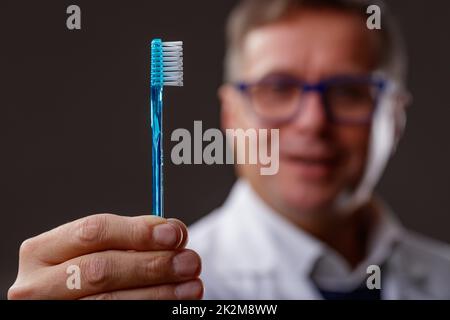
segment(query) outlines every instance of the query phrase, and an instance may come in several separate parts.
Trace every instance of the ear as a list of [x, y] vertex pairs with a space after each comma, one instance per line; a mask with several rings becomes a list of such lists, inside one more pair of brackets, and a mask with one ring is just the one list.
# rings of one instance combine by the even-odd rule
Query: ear
[[221, 103], [221, 125], [223, 132], [228, 128], [235, 128], [235, 113], [236, 103], [235, 99], [236, 97], [236, 93], [233, 87], [229, 84], [223, 84], [218, 90], [218, 96]]
[[394, 99], [395, 99], [395, 133], [394, 152], [402, 137], [406, 126], [407, 114], [407, 109], [410, 105], [412, 101], [412, 95], [408, 92], [403, 92], [397, 94]]

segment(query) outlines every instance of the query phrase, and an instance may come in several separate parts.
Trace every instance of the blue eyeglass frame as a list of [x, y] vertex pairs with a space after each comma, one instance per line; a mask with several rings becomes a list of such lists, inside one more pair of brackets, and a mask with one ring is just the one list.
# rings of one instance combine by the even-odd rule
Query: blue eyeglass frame
[[[371, 75], [358, 76], [350, 75], [345, 75], [341, 76], [337, 76], [321, 80], [315, 83], [311, 83], [292, 77], [287, 76], [282, 80], [287, 84], [292, 84], [296, 86], [305, 93], [310, 92], [318, 92], [320, 96], [324, 110], [328, 120], [334, 123], [346, 125], [365, 125], [371, 122], [373, 115], [376, 111], [381, 95], [386, 89], [388, 81], [383, 77]], [[354, 84], [372, 84], [377, 90], [374, 101], [374, 105], [370, 114], [367, 118], [359, 120], [349, 120], [335, 119], [325, 96], [326, 89], [331, 85], [339, 83], [346, 83], [350, 82]], [[266, 123], [273, 124], [289, 123], [292, 119], [296, 118], [301, 109], [301, 105], [300, 103], [295, 112], [291, 116], [278, 120], [264, 118], [255, 112], [251, 106], [250, 108], [256, 117]], [[239, 82], [232, 84], [236, 89], [243, 94], [250, 100], [251, 100], [248, 90], [250, 87], [270, 82], [267, 80], [261, 80], [253, 83], [243, 82]]]

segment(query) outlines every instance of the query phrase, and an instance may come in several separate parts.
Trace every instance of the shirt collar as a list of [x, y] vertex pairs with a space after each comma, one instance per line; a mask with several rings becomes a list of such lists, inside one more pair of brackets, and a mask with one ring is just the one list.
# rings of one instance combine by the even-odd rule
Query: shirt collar
[[232, 256], [237, 257], [236, 261], [222, 265], [223, 268], [237, 270], [241, 272], [253, 272], [262, 273], [275, 272], [280, 263], [292, 270], [296, 270], [300, 274], [309, 273], [312, 267], [322, 252], [322, 244], [318, 241], [292, 224], [267, 205], [255, 192], [247, 181], [238, 179], [223, 207], [226, 213], [224, 224], [227, 229], [220, 242], [224, 244], [221, 250], [226, 251], [233, 250]]
[[380, 223], [375, 227], [369, 241], [369, 253], [366, 260], [361, 263], [356, 269], [351, 270], [345, 260], [335, 251], [324, 243], [294, 225], [267, 205], [256, 193], [247, 181], [241, 179], [237, 181], [223, 207], [226, 212], [225, 225], [227, 229], [221, 242], [225, 251], [234, 250], [228, 255], [236, 257], [235, 261], [222, 264], [222, 268], [231, 269], [241, 272], [252, 272], [260, 273], [275, 272], [279, 269], [280, 264], [298, 274], [311, 275], [321, 288], [331, 290], [338, 288], [353, 287], [360, 283], [367, 278], [366, 269], [368, 265], [375, 264], [380, 266], [387, 258], [394, 243], [399, 237], [401, 228], [386, 205], [379, 201], [382, 212]]
[[376, 202], [380, 211], [380, 219], [370, 232], [368, 243], [367, 257], [353, 270], [340, 254], [328, 246], [324, 246], [324, 250], [316, 263], [311, 276], [316, 284], [323, 290], [338, 291], [354, 290], [364, 283], [368, 276], [367, 271], [368, 266], [373, 265], [379, 266], [382, 270], [384, 264], [391, 255], [393, 249], [400, 239], [403, 231], [402, 227], [393, 214], [390, 208], [383, 202], [378, 198]]

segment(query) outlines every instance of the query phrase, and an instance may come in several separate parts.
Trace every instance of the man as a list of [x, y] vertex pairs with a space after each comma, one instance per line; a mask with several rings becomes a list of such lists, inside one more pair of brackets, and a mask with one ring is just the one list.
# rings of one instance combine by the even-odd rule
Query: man
[[[242, 3], [232, 14], [228, 27], [227, 82], [220, 90], [223, 128], [279, 128], [280, 165], [278, 174], [271, 176], [260, 175], [259, 165], [238, 165], [237, 171], [239, 179], [224, 206], [192, 226], [190, 246], [201, 255], [203, 268], [202, 277], [206, 298], [251, 299], [348, 299], [450, 298], [450, 256], [448, 248], [412, 234], [401, 227], [385, 204], [373, 195], [374, 186], [403, 129], [406, 95], [402, 85], [404, 74], [399, 43], [384, 11], [381, 31], [368, 30], [365, 25], [365, 6], [361, 1], [273, 0], [250, 0]], [[28, 240], [21, 246], [18, 278], [7, 294], [9, 298], [181, 299], [200, 298], [203, 293], [203, 283], [199, 280], [200, 258], [194, 251], [186, 249], [187, 230], [180, 221], [153, 217], [123, 217], [111, 215], [97, 215], [75, 221]], [[67, 268], [72, 265], [79, 266], [82, 278], [80, 291], [66, 288]], [[367, 285], [367, 268], [377, 271], [381, 280]]]
[[[228, 26], [228, 48], [226, 60], [226, 82], [219, 91], [222, 104], [222, 127], [227, 128], [279, 128], [280, 164], [278, 174], [271, 176], [260, 175], [258, 166], [241, 165], [237, 169], [239, 178], [224, 206], [191, 227], [191, 245], [202, 257], [206, 298], [270, 299], [399, 299], [450, 298], [450, 248], [419, 237], [403, 229], [382, 201], [373, 196], [373, 190], [384, 166], [402, 132], [407, 94], [403, 88], [405, 68], [400, 39], [387, 11], [382, 6], [382, 31], [373, 31], [366, 27], [366, 9], [369, 4], [358, 1], [266, 1], [257, 0], [243, 2], [232, 14]], [[368, 278], [375, 270], [380, 271], [380, 284], [375, 289]]]

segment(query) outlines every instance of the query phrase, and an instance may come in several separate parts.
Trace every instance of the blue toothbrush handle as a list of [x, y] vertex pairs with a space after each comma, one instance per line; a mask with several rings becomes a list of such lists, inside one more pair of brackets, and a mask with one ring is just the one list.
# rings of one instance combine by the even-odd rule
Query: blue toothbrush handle
[[163, 193], [163, 104], [162, 100], [163, 87], [160, 85], [153, 85], [151, 88], [151, 117], [152, 139], [152, 214], [158, 216], [163, 217], [163, 206], [164, 202]]

